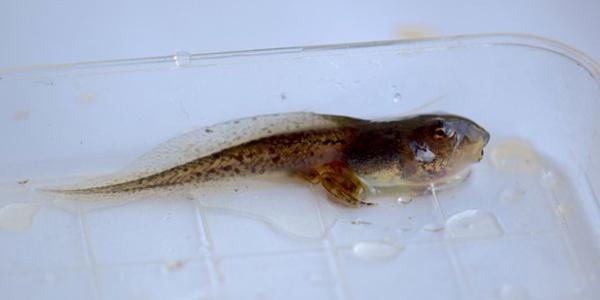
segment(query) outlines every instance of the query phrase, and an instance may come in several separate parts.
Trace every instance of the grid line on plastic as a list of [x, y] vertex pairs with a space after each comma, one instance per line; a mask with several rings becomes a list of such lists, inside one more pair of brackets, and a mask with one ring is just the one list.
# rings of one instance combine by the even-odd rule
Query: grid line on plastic
[[[457, 254], [454, 240], [442, 239], [437, 243], [441, 243], [449, 256], [451, 265], [459, 286], [459, 290], [463, 297], [470, 298], [468, 297], [470, 293], [467, 282], [464, 269]], [[445, 223], [447, 219], [446, 215], [441, 207], [436, 191], [435, 186], [432, 184], [430, 188], [432, 196], [433, 209], [438, 219], [441, 224]]]
[[90, 241], [88, 226], [86, 217], [86, 213], [79, 210], [78, 214], [79, 218], [79, 222], [82, 241], [85, 253], [86, 260], [88, 267], [92, 273], [94, 293], [97, 299], [104, 299], [99, 281], [99, 277], [95, 258], [94, 251], [92, 248]]

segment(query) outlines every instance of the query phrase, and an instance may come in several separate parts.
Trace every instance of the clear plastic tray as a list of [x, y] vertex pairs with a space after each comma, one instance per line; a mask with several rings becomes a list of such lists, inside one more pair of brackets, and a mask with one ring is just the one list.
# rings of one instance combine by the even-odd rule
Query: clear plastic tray
[[[0, 70], [0, 206], [0, 288], [3, 299], [459, 299], [599, 299], [600, 161], [596, 157], [600, 148], [600, 72], [594, 61], [565, 45], [535, 37], [507, 35], [483, 35], [415, 41], [396, 41], [190, 55], [182, 51], [174, 56]], [[310, 111], [375, 119], [422, 112], [445, 111], [466, 116], [482, 124], [493, 135], [484, 160], [472, 168], [471, 176], [460, 186], [402, 203], [390, 195], [374, 196], [378, 206], [351, 210], [330, 205], [321, 190], [289, 179], [274, 183], [248, 178], [221, 190], [159, 194], [143, 199], [71, 209], [55, 197], [35, 189], [66, 178], [79, 178], [117, 171], [157, 144], [192, 129], [227, 120], [261, 114], [293, 111]]]

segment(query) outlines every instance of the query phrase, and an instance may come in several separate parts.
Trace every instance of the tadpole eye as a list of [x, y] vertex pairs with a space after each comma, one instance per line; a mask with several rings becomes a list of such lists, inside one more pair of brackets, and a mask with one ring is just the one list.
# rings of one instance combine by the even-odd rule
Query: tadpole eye
[[434, 139], [439, 140], [453, 138], [455, 134], [455, 132], [453, 129], [449, 128], [442, 122], [440, 122], [434, 130]]
[[447, 138], [446, 129], [445, 131], [444, 127], [436, 127], [434, 131], [434, 138], [437, 140], [441, 140]]

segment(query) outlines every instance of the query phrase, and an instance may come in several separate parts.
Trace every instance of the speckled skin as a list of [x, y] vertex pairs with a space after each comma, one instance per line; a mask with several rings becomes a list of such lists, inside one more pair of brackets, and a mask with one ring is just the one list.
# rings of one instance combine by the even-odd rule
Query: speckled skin
[[356, 134], [357, 129], [349, 127], [332, 130], [323, 130], [307, 131], [266, 137], [235, 146], [140, 179], [111, 185], [67, 191], [78, 193], [104, 193], [123, 192], [195, 182], [204, 182], [236, 176], [259, 175], [268, 172], [286, 170], [298, 170], [333, 161], [343, 159], [343, 150]]
[[361, 200], [364, 182], [374, 186], [423, 186], [464, 169], [468, 164], [479, 161], [489, 138], [488, 133], [470, 120], [450, 115], [422, 115], [394, 121], [377, 122], [340, 118], [338, 128], [306, 130], [262, 137], [194, 160], [142, 178], [111, 185], [63, 191], [69, 193], [112, 193], [142, 190], [195, 182], [204, 182], [237, 176], [257, 175], [275, 171], [290, 171], [301, 176], [311, 183], [320, 184], [328, 191], [333, 200], [347, 206], [355, 207], [369, 203]]

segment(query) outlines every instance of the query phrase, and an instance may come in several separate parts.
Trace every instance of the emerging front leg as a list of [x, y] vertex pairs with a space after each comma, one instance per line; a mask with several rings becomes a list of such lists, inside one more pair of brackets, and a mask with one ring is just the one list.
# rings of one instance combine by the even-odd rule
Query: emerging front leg
[[346, 163], [342, 162], [333, 162], [326, 164], [317, 166], [307, 170], [300, 172], [301, 177], [314, 184], [321, 184], [332, 197], [330, 198], [335, 202], [350, 207], [358, 207], [362, 205], [370, 205], [374, 204], [360, 200], [360, 197], [363, 192], [363, 185]]

